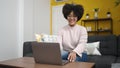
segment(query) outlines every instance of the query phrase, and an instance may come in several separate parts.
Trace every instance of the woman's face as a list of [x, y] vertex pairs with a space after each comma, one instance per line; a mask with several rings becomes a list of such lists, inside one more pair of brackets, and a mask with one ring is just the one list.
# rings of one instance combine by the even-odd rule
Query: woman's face
[[78, 18], [77, 17], [73, 12], [73, 10], [67, 17], [67, 19], [69, 23], [70, 26], [74, 26], [76, 23]]

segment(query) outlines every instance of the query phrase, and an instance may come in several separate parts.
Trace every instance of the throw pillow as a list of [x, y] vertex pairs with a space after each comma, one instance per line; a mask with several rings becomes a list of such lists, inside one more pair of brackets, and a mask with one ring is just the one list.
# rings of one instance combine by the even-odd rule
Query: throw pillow
[[101, 42], [94, 42], [90, 43], [87, 43], [86, 45], [86, 49], [87, 55], [101, 55], [101, 53], [99, 51], [99, 43]]
[[43, 35], [43, 39], [42, 37], [43, 42], [57, 42], [57, 35]]
[[57, 42], [57, 35], [53, 35], [43, 34], [35, 34], [35, 35], [37, 42]]

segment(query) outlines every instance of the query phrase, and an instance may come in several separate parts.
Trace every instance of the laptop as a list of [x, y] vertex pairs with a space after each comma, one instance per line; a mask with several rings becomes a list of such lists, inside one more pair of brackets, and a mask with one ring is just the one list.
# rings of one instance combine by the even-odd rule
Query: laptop
[[60, 47], [59, 43], [53, 43], [39, 42], [32, 42], [32, 44], [33, 56], [36, 63], [49, 64], [61, 65], [65, 65], [65, 64], [69, 62], [66, 60], [62, 60], [61, 54]]

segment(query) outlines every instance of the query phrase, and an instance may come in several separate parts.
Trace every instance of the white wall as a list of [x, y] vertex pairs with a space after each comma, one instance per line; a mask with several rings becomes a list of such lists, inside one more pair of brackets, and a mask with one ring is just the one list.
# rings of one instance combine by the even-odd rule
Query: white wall
[[34, 17], [35, 15], [34, 20], [35, 23], [34, 24], [34, 33], [45, 33], [49, 34], [50, 32], [50, 0], [34, 0]]
[[33, 39], [33, 34], [34, 30], [33, 32], [34, 20], [34, 9], [33, 11], [34, 7], [33, 9], [34, 5], [34, 0], [24, 0], [24, 41], [32, 41]]
[[0, 61], [14, 58], [21, 57], [22, 55], [23, 50], [22, 48], [23, 46], [22, 47], [23, 42], [27, 41], [31, 41], [35, 40], [34, 33], [45, 33], [49, 34], [50, 32], [50, 3], [49, 1], [51, 0], [0, 0], [0, 42], [1, 40], [0, 45]]
[[50, 0], [25, 0], [24, 5], [25, 6], [24, 9], [24, 41], [28, 41], [35, 40], [35, 38], [34, 34], [37, 33], [45, 33], [50, 34]]
[[53, 34], [58, 34], [58, 31], [63, 27], [68, 24], [68, 22], [64, 17], [62, 13], [62, 11], [63, 5], [59, 5], [57, 6], [53, 6], [52, 9], [52, 27], [53, 25], [52, 29], [53, 33], [52, 31]]
[[2, 60], [14, 58], [18, 57], [18, 51], [17, 40], [18, 42], [17, 35], [17, 31], [18, 33], [17, 29], [18, 15], [17, 17], [18, 13], [18, 0], [0, 0], [0, 61]]

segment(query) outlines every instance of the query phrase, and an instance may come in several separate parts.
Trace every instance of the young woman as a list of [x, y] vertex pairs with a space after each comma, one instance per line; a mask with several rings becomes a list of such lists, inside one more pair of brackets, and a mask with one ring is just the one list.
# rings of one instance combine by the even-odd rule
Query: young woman
[[58, 37], [59, 42], [63, 49], [62, 52], [62, 59], [67, 60], [71, 61], [69, 62], [80, 61], [87, 61], [87, 56], [85, 52], [84, 54], [85, 46], [85, 45], [87, 41], [87, 35], [88, 37], [87, 33], [86, 28], [77, 24], [77, 21], [79, 21], [83, 15], [84, 11], [84, 7], [83, 9], [82, 5], [69, 4], [65, 4], [63, 7], [63, 12], [64, 18], [68, 21], [68, 25], [64, 26], [59, 32], [58, 34], [59, 38]]

